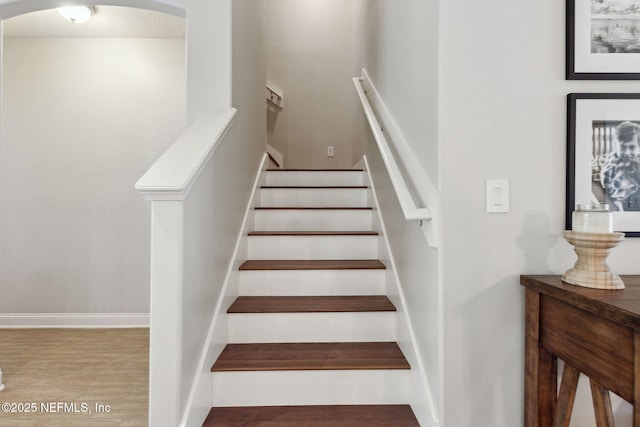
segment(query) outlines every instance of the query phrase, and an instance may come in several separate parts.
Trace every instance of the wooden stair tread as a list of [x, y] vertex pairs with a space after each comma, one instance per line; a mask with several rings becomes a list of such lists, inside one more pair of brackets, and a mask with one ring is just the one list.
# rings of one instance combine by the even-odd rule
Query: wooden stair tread
[[313, 186], [307, 185], [303, 186], [291, 185], [282, 186], [284, 185], [277, 186], [271, 185], [260, 186], [261, 189], [367, 189], [368, 187], [363, 185], [353, 186], [348, 186], [326, 185], [317, 185]]
[[337, 343], [272, 343], [228, 344], [212, 367], [211, 372], [230, 371], [269, 371], [292, 370], [367, 370], [390, 369], [410, 369], [410, 366], [396, 342], [339, 342]]
[[266, 406], [260, 407], [213, 407], [202, 427], [246, 427], [250, 426], [309, 427], [419, 427], [419, 423], [409, 405], [321, 405], [317, 406]]
[[294, 313], [367, 312], [396, 311], [395, 307], [385, 295], [375, 296], [239, 296], [228, 309], [228, 313]]
[[343, 260], [340, 259], [336, 260], [247, 260], [238, 268], [241, 270], [334, 270], [357, 269], [386, 269], [386, 266], [378, 260], [373, 259], [359, 260]]
[[380, 233], [373, 231], [252, 231], [247, 234], [250, 236], [376, 236]]
[[256, 210], [368, 210], [370, 211], [374, 209], [371, 207], [304, 207], [282, 206], [262, 206], [253, 208]]
[[267, 169], [267, 172], [363, 172], [363, 169]]

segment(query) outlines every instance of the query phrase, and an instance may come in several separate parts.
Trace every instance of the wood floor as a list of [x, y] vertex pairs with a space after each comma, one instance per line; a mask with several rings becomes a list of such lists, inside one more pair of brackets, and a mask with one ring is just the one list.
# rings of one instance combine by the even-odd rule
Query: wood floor
[[148, 389], [149, 329], [0, 329], [0, 362], [5, 390], [0, 392], [0, 403], [8, 402], [15, 409], [24, 410], [24, 403], [37, 410], [31, 413], [9, 413], [0, 409], [0, 427], [42, 427], [46, 426], [87, 427], [144, 427], [148, 426]]

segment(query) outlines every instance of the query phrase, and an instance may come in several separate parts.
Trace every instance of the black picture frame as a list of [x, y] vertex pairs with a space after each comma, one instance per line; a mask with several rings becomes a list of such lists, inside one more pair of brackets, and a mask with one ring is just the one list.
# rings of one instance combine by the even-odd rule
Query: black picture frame
[[[637, 174], [632, 177], [631, 181], [638, 181], [637, 190], [629, 195], [634, 199], [624, 199], [617, 205], [618, 199], [613, 199], [609, 192], [601, 182], [602, 173], [610, 175], [616, 170], [610, 161], [617, 147], [617, 138], [615, 130], [622, 122], [637, 123], [640, 129], [640, 93], [572, 93], [567, 95], [567, 138], [566, 161], [566, 194], [565, 223], [567, 231], [572, 229], [572, 213], [578, 204], [587, 204], [596, 202], [612, 204], [614, 231], [623, 232], [628, 237], [640, 237], [640, 168], [636, 168]], [[622, 174], [625, 169], [626, 163], [619, 168]], [[633, 166], [637, 166], [634, 160]]]
[[[610, 49], [615, 49], [625, 53], [613, 52], [593, 52], [592, 39], [594, 32], [602, 26], [615, 26], [616, 19], [596, 19], [591, 16], [591, 2], [582, 0], [566, 0], [566, 80], [640, 80], [640, 53], [633, 49], [633, 53], [627, 53], [627, 49], [607, 41], [599, 42], [599, 50]], [[608, 27], [601, 30], [600, 34], [609, 34]], [[640, 29], [640, 13], [637, 20]], [[630, 22], [629, 18], [625, 18], [624, 22]]]

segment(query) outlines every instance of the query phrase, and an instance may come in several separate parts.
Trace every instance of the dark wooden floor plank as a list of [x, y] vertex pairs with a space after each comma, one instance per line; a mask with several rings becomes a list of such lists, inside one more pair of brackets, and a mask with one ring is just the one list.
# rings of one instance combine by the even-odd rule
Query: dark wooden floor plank
[[259, 407], [213, 407], [202, 427], [253, 427], [262, 426], [295, 427], [419, 427], [419, 423], [409, 405], [345, 405], [343, 406], [281, 406]]
[[368, 259], [366, 260], [249, 260], [244, 262], [239, 268], [241, 270], [333, 270], [356, 269], [386, 269], [386, 267], [380, 260]]
[[359, 369], [410, 369], [409, 364], [397, 344], [393, 342], [341, 342], [337, 343], [266, 343], [244, 344], [228, 344], [212, 367], [211, 371], [263, 371], [286, 370], [336, 370]]
[[367, 312], [396, 311], [395, 307], [385, 295], [362, 296], [356, 296], [239, 296], [226, 312], [231, 313], [307, 313], [353, 312]]

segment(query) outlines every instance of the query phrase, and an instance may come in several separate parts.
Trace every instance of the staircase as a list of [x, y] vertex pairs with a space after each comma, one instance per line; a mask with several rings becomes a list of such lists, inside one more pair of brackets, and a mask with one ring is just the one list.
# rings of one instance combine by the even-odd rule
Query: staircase
[[266, 172], [266, 183], [260, 188], [258, 205], [255, 209], [254, 228], [248, 235], [248, 260], [239, 267], [240, 294], [227, 311], [228, 344], [212, 367], [213, 383], [213, 406], [203, 426], [250, 426], [259, 425], [282, 426], [419, 426], [410, 406], [410, 366], [396, 342], [396, 308], [385, 295], [387, 266], [377, 259], [380, 239], [374, 228], [375, 219], [363, 171], [351, 170], [316, 171], [306, 170], [271, 170]]

